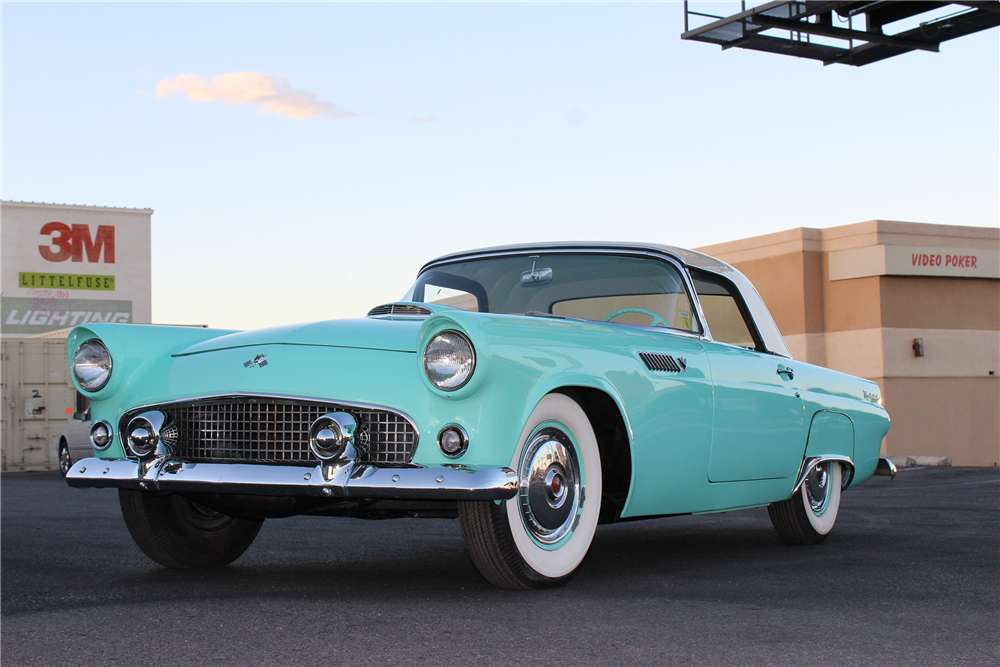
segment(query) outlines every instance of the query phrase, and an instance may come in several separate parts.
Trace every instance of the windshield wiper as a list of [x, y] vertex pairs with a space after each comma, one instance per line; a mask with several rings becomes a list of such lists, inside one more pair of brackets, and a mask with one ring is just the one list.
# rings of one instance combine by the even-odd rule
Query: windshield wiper
[[575, 318], [571, 318], [541, 311], [528, 311], [523, 314], [526, 316], [538, 317], [558, 319], [577, 319]]
[[564, 316], [541, 311], [528, 311], [522, 315], [528, 316], [553, 319], [557, 319], [580, 322], [588, 322], [595, 321], [583, 318]]

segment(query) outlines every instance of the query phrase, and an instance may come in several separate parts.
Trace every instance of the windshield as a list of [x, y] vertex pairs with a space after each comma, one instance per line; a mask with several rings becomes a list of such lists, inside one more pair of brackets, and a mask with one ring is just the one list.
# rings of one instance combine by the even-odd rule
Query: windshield
[[405, 301], [446, 305], [474, 312], [544, 315], [613, 322], [642, 326], [655, 326], [700, 333], [689, 296], [677, 268], [667, 262], [646, 257], [594, 254], [540, 254], [479, 259], [446, 265], [424, 271], [405, 297]]

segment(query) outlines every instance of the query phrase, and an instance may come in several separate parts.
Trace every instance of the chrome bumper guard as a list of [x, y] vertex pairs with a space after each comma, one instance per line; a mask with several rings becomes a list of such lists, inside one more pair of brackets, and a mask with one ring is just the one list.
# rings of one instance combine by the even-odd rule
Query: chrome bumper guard
[[170, 460], [148, 464], [126, 459], [85, 458], [74, 464], [66, 476], [67, 483], [74, 487], [108, 487], [155, 491], [204, 492], [275, 496], [307, 496], [325, 498], [366, 498], [464, 500], [500, 500], [514, 497], [517, 487], [517, 474], [509, 468], [497, 467], [475, 470], [463, 466], [447, 467], [381, 467], [365, 464], [300, 466], [228, 463], [193, 463]]

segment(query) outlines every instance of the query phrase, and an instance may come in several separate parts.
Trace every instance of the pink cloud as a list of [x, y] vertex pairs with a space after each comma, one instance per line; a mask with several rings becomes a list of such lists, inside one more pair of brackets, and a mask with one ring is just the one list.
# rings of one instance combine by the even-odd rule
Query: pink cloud
[[183, 73], [160, 81], [157, 86], [155, 98], [162, 99], [175, 92], [185, 95], [190, 101], [205, 102], [222, 101], [227, 104], [253, 104], [260, 105], [262, 113], [270, 113], [300, 120], [321, 116], [332, 118], [354, 117], [360, 114], [344, 111], [332, 103], [318, 100], [316, 94], [291, 88], [287, 80], [271, 75], [254, 72], [230, 72], [207, 79], [196, 73]]
[[408, 122], [412, 124], [421, 124], [426, 123], [437, 122], [440, 120], [436, 117], [432, 116], [426, 116], [428, 117], [416, 118], [410, 119]]

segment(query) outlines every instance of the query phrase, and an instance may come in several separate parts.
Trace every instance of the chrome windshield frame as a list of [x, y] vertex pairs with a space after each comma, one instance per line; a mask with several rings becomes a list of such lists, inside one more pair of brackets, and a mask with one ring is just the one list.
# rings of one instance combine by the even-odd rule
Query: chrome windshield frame
[[[661, 244], [648, 243], [580, 242], [520, 244], [453, 253], [439, 257], [425, 264], [418, 273], [418, 277], [428, 269], [469, 260], [508, 255], [525, 255], [533, 253], [585, 253], [646, 255], [667, 259], [682, 266], [685, 283], [694, 295], [693, 302], [704, 332], [699, 338], [713, 340], [688, 272], [688, 267], [700, 269], [720, 276], [734, 284], [739, 291], [748, 309], [765, 347], [764, 353], [792, 359], [791, 354], [769, 311], [753, 285], [740, 271], [725, 262], [698, 252]], [[668, 330], [672, 333], [691, 335], [679, 330]]]
[[445, 266], [493, 258], [517, 256], [529, 256], [534, 253], [569, 255], [577, 255], [584, 254], [641, 258], [649, 258], [667, 263], [677, 271], [694, 311], [698, 326], [700, 331], [690, 331], [669, 327], [646, 327], [638, 325], [624, 325], [657, 332], [692, 337], [702, 340], [712, 341], [711, 333], [705, 318], [688, 270], [685, 264], [673, 254], [648, 247], [616, 246], [581, 246], [566, 245], [547, 247], [522, 247], [465, 253], [446, 256], [425, 264], [420, 270], [414, 283], [407, 292], [403, 300], [411, 298], [415, 284], [425, 272]]

